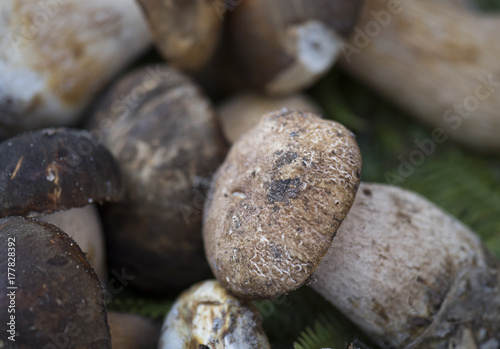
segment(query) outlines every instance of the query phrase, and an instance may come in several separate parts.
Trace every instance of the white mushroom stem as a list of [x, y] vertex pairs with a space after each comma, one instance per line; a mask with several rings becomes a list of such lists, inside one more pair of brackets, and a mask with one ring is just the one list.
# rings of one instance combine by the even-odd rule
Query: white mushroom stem
[[475, 13], [468, 9], [466, 1], [440, 1], [430, 0], [408, 1], [366, 0], [360, 18], [351, 38], [343, 48], [342, 67], [370, 85], [388, 98], [433, 127], [442, 129], [451, 138], [482, 150], [500, 151], [500, 117], [498, 113], [500, 106], [500, 63], [498, 59], [500, 52], [500, 16]]
[[384, 348], [498, 348], [500, 344], [500, 276], [498, 263], [490, 255], [476, 235], [456, 220], [425, 199], [413, 193], [391, 186], [371, 184], [361, 184], [353, 205], [330, 249], [315, 272], [316, 282], [312, 287], [337, 307]]
[[75, 240], [86, 255], [88, 260], [101, 281], [105, 282], [107, 275], [103, 229], [97, 209], [94, 205], [88, 205], [81, 208], [75, 208], [65, 211], [59, 211], [49, 215], [37, 217], [56, 226], [62, 230]]
[[116, 0], [112, 1], [92, 0], [81, 1], [73, 0], [45, 0], [41, 1], [19, 0], [2, 0], [0, 7], [0, 135], [31, 129], [60, 125], [75, 125], [82, 110], [95, 93], [116, 73], [126, 65], [149, 45], [151, 41], [146, 22], [135, 0]]
[[302, 93], [284, 97], [272, 97], [250, 92], [243, 92], [229, 98], [221, 103], [217, 109], [219, 120], [223, 129], [224, 134], [229, 142], [233, 143], [244, 133], [259, 123], [263, 115], [272, 110], [280, 109], [284, 108], [302, 110], [317, 114], [321, 114], [321, 108], [312, 100]]

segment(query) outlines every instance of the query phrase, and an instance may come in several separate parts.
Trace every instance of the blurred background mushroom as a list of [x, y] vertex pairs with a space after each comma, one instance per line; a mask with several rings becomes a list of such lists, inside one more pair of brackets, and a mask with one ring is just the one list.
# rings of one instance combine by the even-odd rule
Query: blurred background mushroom
[[374, 88], [378, 92], [432, 127], [440, 129], [457, 141], [480, 150], [500, 152], [500, 138], [497, 133], [500, 128], [500, 117], [498, 113], [500, 106], [500, 65], [498, 61], [500, 39], [497, 34], [500, 27], [500, 16], [476, 12], [464, 5], [465, 1], [439, 1], [427, 0], [397, 3], [384, 0], [366, 0], [354, 33], [343, 49], [342, 68]]
[[161, 324], [154, 321], [149, 318], [134, 314], [112, 311], [108, 312], [108, 322], [110, 329], [112, 345], [112, 348], [123, 349], [157, 349], [160, 333]]
[[35, 2], [28, 0], [3, 0], [0, 5], [0, 139], [4, 138], [23, 131], [52, 126], [75, 126], [82, 117], [82, 111], [100, 89], [118, 72], [125, 67], [142, 52], [149, 47], [151, 41], [146, 22], [138, 6], [134, 0], [41, 1]]
[[222, 101], [217, 107], [217, 114], [225, 136], [230, 143], [234, 143], [238, 138], [253, 127], [257, 125], [264, 114], [270, 111], [283, 108], [306, 111], [318, 114], [321, 114], [321, 108], [311, 98], [304, 94], [298, 94], [287, 96], [278, 97], [274, 96], [268, 96], [261, 94], [247, 91], [236, 94]]
[[138, 1], [149, 21], [149, 25], [157, 48], [167, 62], [176, 68], [194, 72], [200, 69], [211, 57], [219, 41], [223, 25], [223, 18], [225, 11], [225, 0], [196, 0], [192, 1], [178, 0], [140, 0]]
[[162, 294], [178, 291], [210, 275], [209, 268], [204, 255], [201, 234], [201, 217], [207, 189], [212, 175], [224, 158], [227, 146], [220, 130], [212, 105], [192, 80], [175, 69], [162, 64], [157, 64], [138, 69], [124, 77], [109, 89], [96, 106], [88, 126], [93, 131], [104, 125], [103, 142], [115, 157], [121, 170], [127, 191], [125, 202], [107, 205], [103, 208], [103, 220], [106, 231], [108, 258], [111, 267], [119, 269], [125, 267], [136, 277], [131, 282], [135, 287], [148, 292]]
[[347, 1], [337, 0], [301, 0], [292, 2], [284, 0], [271, 1], [261, 0], [242, 0], [228, 15], [231, 50], [240, 74], [247, 83], [265, 93], [277, 95], [291, 94], [307, 88], [329, 71], [339, 54], [344, 37], [349, 34], [355, 24], [362, 0]]

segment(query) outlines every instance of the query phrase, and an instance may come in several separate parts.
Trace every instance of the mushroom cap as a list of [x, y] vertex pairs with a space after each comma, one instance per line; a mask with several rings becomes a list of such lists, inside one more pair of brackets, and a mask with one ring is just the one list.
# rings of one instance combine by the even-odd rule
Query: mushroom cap
[[233, 349], [270, 349], [270, 345], [261, 325], [261, 317], [254, 305], [250, 301], [239, 300], [229, 293], [215, 280], [207, 280], [197, 284], [181, 294], [173, 305], [164, 322], [158, 349], [218, 348]]
[[128, 74], [108, 91], [97, 106], [89, 127], [102, 129], [104, 136], [103, 142], [114, 155], [120, 167], [127, 190], [127, 202], [104, 205], [102, 209], [108, 249], [108, 259], [111, 268], [127, 267], [136, 277], [131, 283], [141, 290], [159, 294], [178, 291], [211, 275], [204, 255], [201, 232], [202, 210], [211, 177], [226, 155], [226, 145], [210, 102], [187, 76], [164, 64], [145, 66]]
[[21, 134], [0, 143], [0, 161], [2, 168], [0, 175], [0, 217], [15, 215], [27, 215], [33, 212], [44, 214], [75, 207], [81, 207], [93, 202], [112, 201], [118, 201], [123, 197], [124, 191], [118, 167], [112, 156], [103, 145], [96, 143], [87, 131], [64, 128], [50, 128]]
[[305, 284], [329, 248], [337, 230], [351, 207], [360, 181], [361, 156], [353, 134], [337, 122], [322, 119], [311, 113], [292, 111], [284, 109], [266, 114], [258, 125], [240, 138], [233, 146], [226, 159], [217, 172], [205, 207], [203, 231], [206, 255], [211, 269], [223, 286], [236, 295], [248, 298], [270, 298], [287, 293]]
[[[9, 265], [12, 261], [5, 255], [0, 258], [0, 266], [2, 273], [0, 280], [0, 287], [3, 291], [0, 296], [0, 307], [4, 310], [0, 316], [2, 324], [2, 338], [4, 338], [6, 323], [10, 321], [10, 315], [15, 315], [16, 347], [23, 348], [48, 348], [56, 342], [58, 347], [77, 348], [111, 348], [111, 342], [105, 309], [103, 288], [97, 276], [86, 259], [85, 255], [74, 241], [60, 229], [50, 224], [38, 220], [19, 217], [0, 218], [0, 234], [3, 243], [13, 242], [13, 248], [15, 252], [15, 266]], [[6, 313], [12, 299], [8, 295], [11, 291], [15, 293], [15, 313]], [[12, 268], [9, 272], [15, 274], [15, 279], [7, 279], [8, 266]], [[14, 291], [8, 287], [18, 287]]]

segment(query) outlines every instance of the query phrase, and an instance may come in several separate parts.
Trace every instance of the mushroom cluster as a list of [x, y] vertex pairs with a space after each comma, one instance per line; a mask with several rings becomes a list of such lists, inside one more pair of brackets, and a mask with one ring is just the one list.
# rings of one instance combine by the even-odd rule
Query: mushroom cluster
[[[365, 81], [450, 137], [484, 150], [498, 150], [500, 124], [496, 111], [496, 17], [484, 18], [465, 0], [403, 2], [377, 0], [190, 0], [44, 1], [4, 0], [0, 7], [0, 338], [0, 348], [268, 349], [276, 345], [267, 332], [259, 303], [285, 296], [307, 286], [346, 316], [375, 348], [500, 349], [500, 264], [476, 234], [422, 196], [394, 186], [361, 182], [362, 156], [355, 133], [341, 123], [323, 117], [323, 108], [304, 92], [328, 72], [339, 56], [341, 68]], [[141, 309], [145, 301], [155, 305], [158, 298], [168, 301], [168, 309]], [[134, 58], [154, 46], [154, 50], [137, 62]], [[484, 40], [492, 49], [475, 48]], [[412, 78], [401, 79], [402, 71]], [[117, 304], [131, 305], [120, 310]]]

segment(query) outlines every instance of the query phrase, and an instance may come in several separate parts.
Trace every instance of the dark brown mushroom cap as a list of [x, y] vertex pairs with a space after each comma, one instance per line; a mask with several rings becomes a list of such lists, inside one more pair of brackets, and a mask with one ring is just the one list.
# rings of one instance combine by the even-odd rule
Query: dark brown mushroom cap
[[[0, 295], [0, 329], [7, 348], [9, 343], [5, 340], [11, 315], [15, 315], [16, 348], [22, 349], [35, 348], [83, 348], [102, 349], [111, 348], [111, 343], [104, 301], [104, 292], [99, 280], [78, 245], [65, 233], [53, 225], [36, 220], [17, 217], [0, 218], [0, 235], [4, 252], [0, 258], [0, 266], [1, 270], [0, 287], [2, 291]], [[8, 279], [6, 273], [12, 260], [7, 258], [7, 251], [15, 251], [15, 264], [9, 272], [15, 275], [15, 279]], [[8, 312], [11, 301], [10, 292], [15, 293], [15, 312]], [[13, 250], [7, 250], [9, 242], [13, 242]], [[18, 287], [11, 290], [7, 287]]]
[[118, 167], [112, 156], [103, 145], [94, 142], [91, 136], [87, 131], [64, 128], [50, 128], [21, 134], [0, 143], [0, 217], [15, 215], [26, 215], [32, 212], [47, 213], [74, 207], [81, 207], [93, 202], [112, 201], [120, 200], [125, 195]]
[[232, 36], [232, 43], [233, 51], [241, 69], [241, 73], [253, 87], [261, 88], [274, 78], [277, 74], [293, 64], [295, 58], [286, 38], [289, 34], [289, 29], [293, 26], [315, 20], [322, 22], [340, 34], [347, 35], [355, 25], [361, 6], [362, 0], [301, 0], [297, 1], [281, 0], [270, 1], [266, 0], [242, 0], [229, 15], [229, 31]]

